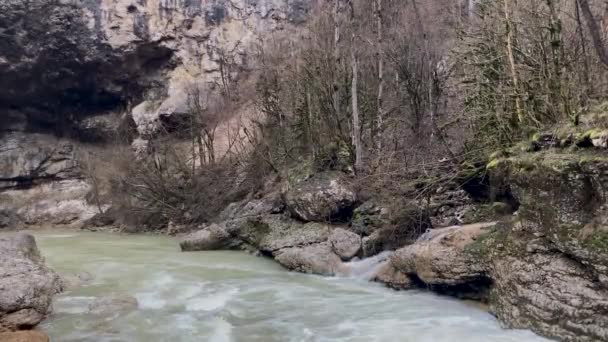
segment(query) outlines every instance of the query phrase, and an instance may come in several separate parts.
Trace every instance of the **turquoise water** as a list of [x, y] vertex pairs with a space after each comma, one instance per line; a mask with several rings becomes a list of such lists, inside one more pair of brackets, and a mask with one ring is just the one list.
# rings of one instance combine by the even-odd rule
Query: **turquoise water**
[[[174, 239], [155, 236], [129, 236], [94, 233], [67, 232], [63, 233], [35, 233], [39, 247], [48, 264], [61, 273], [75, 274], [85, 271], [93, 278], [83, 286], [67, 291], [56, 298], [53, 315], [41, 325], [56, 342], [85, 341], [157, 341], [212, 341], [306, 342], [311, 341], [414, 341], [418, 342], [465, 341], [469, 342], [514, 341], [546, 341], [527, 331], [503, 330], [490, 314], [462, 302], [421, 292], [396, 292], [375, 284], [353, 279], [320, 277], [287, 272], [270, 260], [238, 252], [215, 252], [181, 253]], [[137, 309], [116, 310], [102, 314], [89, 313], [88, 307], [95, 299], [108, 296], [129, 296], [137, 299]]]

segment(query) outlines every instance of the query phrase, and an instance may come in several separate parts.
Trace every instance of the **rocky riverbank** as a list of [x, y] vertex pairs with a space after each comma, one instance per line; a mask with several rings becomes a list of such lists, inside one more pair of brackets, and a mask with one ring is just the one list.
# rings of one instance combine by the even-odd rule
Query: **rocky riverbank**
[[318, 174], [283, 185], [281, 190], [258, 199], [233, 204], [225, 210], [217, 222], [185, 237], [180, 245], [184, 251], [238, 248], [252, 250], [271, 257], [289, 270], [326, 275], [352, 275], [352, 262], [386, 251], [395, 251], [372, 260], [366, 277], [397, 289], [427, 288], [440, 293], [484, 302], [506, 327], [530, 329], [542, 335], [565, 341], [602, 341], [608, 339], [608, 290], [606, 279], [608, 279], [605, 218], [606, 160], [601, 151], [590, 149], [574, 153], [559, 149], [512, 153], [491, 162], [488, 167], [493, 187], [508, 191], [519, 206], [515, 215], [501, 216], [498, 222], [459, 225], [443, 228], [434, 228], [427, 223], [438, 219], [419, 209], [419, 220], [410, 220], [399, 226], [391, 226], [380, 218], [387, 215], [386, 208], [377, 208], [368, 203], [360, 205], [356, 194], [346, 175], [339, 173]]

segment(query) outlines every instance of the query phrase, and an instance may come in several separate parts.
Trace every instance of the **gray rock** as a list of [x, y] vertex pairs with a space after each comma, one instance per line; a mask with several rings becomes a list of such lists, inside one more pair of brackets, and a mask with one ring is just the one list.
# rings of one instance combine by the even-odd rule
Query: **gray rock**
[[15, 330], [33, 327], [43, 320], [51, 311], [51, 304], [53, 296], [62, 290], [63, 285], [59, 276], [51, 270], [45, 266], [36, 245], [34, 237], [28, 234], [20, 233], [0, 235], [0, 330]]
[[264, 252], [273, 253], [282, 249], [294, 247], [299, 247], [323, 242], [327, 241], [329, 235], [332, 227], [328, 225], [319, 223], [310, 223], [304, 224], [281, 215], [271, 215], [258, 219], [248, 221], [247, 228], [241, 234], [241, 238]]
[[445, 285], [450, 286], [466, 284], [488, 278], [487, 268], [484, 262], [467, 251], [468, 246], [475, 242], [478, 237], [488, 232], [489, 227], [493, 227], [495, 223], [477, 224], [436, 229], [422, 236], [417, 242], [396, 251], [391, 260], [392, 265], [403, 274], [415, 274], [420, 280], [429, 285]]
[[74, 155], [73, 145], [64, 141], [59, 141], [53, 137], [42, 134], [27, 134], [15, 132], [4, 136], [0, 140], [0, 189], [13, 187], [22, 184], [28, 184], [37, 180], [51, 179], [57, 180], [79, 177], [78, 165]]
[[182, 251], [196, 251], [215, 250], [228, 248], [233, 244], [233, 240], [230, 234], [222, 227], [216, 224], [211, 224], [203, 229], [192, 233], [183, 238], [180, 245]]
[[361, 249], [362, 244], [361, 237], [354, 233], [341, 228], [336, 228], [332, 230], [332, 231], [328, 239], [333, 251], [344, 260], [349, 260], [356, 256]]
[[310, 221], [323, 222], [341, 219], [341, 216], [350, 216], [357, 199], [356, 194], [352, 186], [347, 180], [345, 174], [338, 172], [325, 172], [313, 176], [313, 177], [298, 183], [291, 185], [284, 195], [287, 207], [294, 216], [305, 221]]
[[391, 288], [399, 290], [403, 290], [408, 289], [415, 288], [415, 284], [414, 284], [409, 276], [402, 272], [396, 269], [391, 262], [387, 260], [382, 263], [378, 268], [377, 272], [372, 276], [371, 280], [377, 282], [382, 283]]
[[324, 275], [334, 275], [340, 271], [342, 264], [340, 257], [335, 254], [328, 243], [320, 243], [302, 247], [287, 248], [275, 253], [275, 260], [288, 269], [304, 273]]

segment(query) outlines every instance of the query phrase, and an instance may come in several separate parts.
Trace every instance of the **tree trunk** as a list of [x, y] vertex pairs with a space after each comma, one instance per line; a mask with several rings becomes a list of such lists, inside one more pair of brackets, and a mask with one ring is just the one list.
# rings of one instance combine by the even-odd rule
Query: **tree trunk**
[[506, 44], [506, 52], [510, 69], [511, 78], [513, 85], [515, 100], [515, 106], [516, 112], [517, 122], [522, 123], [524, 120], [524, 116], [521, 102], [519, 94], [519, 83], [515, 61], [514, 54], [514, 39], [513, 26], [511, 21], [510, 12], [509, 0], [503, 0], [505, 21], [507, 31]]
[[377, 30], [377, 49], [376, 55], [378, 62], [378, 83], [377, 106], [377, 113], [376, 142], [378, 151], [382, 148], [382, 136], [384, 121], [383, 95], [384, 91], [384, 62], [382, 53], [383, 45], [383, 23], [382, 0], [376, 0]]
[[589, 0], [577, 0], [580, 7], [582, 13], [585, 18], [592, 40], [595, 49], [602, 63], [606, 66], [608, 66], [608, 51], [602, 40], [601, 34], [601, 30], [595, 18], [594, 17], [588, 1]]
[[340, 40], [339, 13], [340, 15], [340, 0], [334, 0], [333, 18], [334, 32], [334, 49], [333, 53], [334, 57], [334, 66], [333, 91], [333, 108], [336, 116], [336, 120], [339, 122], [340, 109], [339, 86], [339, 73], [341, 61], [340, 50], [339, 48]]
[[355, 172], [361, 172], [363, 164], [363, 157], [360, 121], [358, 103], [358, 64], [356, 50], [356, 44], [355, 13], [353, 0], [349, 1], [351, 13], [351, 28], [352, 32], [351, 39], [351, 61], [352, 77], [351, 88], [352, 110], [352, 138], [355, 151]]

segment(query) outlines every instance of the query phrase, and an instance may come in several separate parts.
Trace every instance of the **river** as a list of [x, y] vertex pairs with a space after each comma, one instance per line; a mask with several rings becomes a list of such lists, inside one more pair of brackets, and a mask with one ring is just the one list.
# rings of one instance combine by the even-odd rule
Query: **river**
[[[168, 341], [172, 342], [205, 341], [213, 342], [234, 341], [261, 342], [354, 341], [414, 341], [418, 342], [465, 341], [469, 342], [514, 341], [547, 341], [527, 331], [503, 330], [490, 314], [463, 302], [418, 291], [399, 292], [357, 279], [323, 277], [287, 272], [271, 260], [256, 257], [240, 252], [211, 252], [181, 253], [175, 240], [168, 237], [74, 232], [34, 232], [38, 245], [48, 264], [60, 273], [77, 273], [85, 271], [94, 276], [87, 284], [59, 295], [54, 302], [54, 314], [40, 326], [57, 342], [83, 341], [106, 342]], [[103, 315], [88, 312], [89, 305], [98, 297], [127, 295], [136, 298], [139, 306], [134, 310], [118, 311]]]

